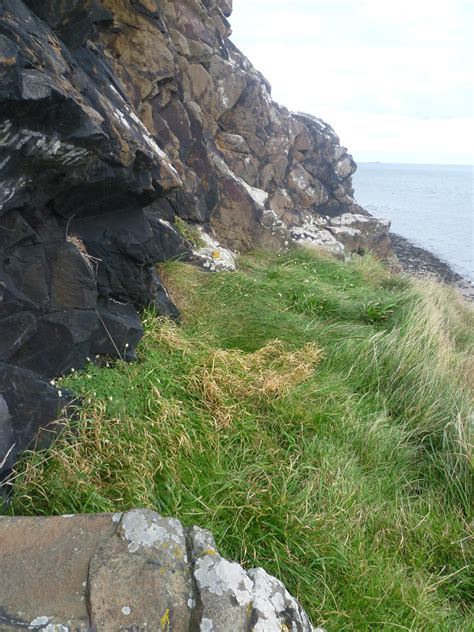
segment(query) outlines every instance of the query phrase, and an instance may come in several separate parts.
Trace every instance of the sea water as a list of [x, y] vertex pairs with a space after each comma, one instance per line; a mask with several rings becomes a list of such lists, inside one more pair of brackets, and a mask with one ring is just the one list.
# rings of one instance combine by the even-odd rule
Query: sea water
[[432, 252], [450, 265], [452, 269], [467, 278], [474, 280], [474, 197], [474, 166], [389, 164], [381, 163], [359, 163], [357, 172], [353, 176], [355, 200], [376, 217], [389, 219], [392, 223], [391, 230], [418, 245]]

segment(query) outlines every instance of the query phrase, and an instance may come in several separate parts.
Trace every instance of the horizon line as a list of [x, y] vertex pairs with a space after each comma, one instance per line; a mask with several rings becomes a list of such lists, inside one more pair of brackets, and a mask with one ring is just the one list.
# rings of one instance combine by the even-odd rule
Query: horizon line
[[446, 163], [412, 162], [390, 162], [379, 160], [356, 160], [352, 154], [352, 156], [357, 165], [362, 164], [375, 164], [396, 165], [419, 166], [442, 166], [465, 167], [469, 167], [474, 168], [474, 163]]

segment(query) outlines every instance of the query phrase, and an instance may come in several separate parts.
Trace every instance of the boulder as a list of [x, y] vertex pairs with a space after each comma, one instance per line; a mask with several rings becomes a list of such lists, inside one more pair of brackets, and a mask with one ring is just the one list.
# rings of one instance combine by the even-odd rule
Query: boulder
[[153, 511], [136, 509], [124, 513], [43, 517], [0, 517], [0, 562], [2, 569], [0, 588], [0, 629], [5, 632], [22, 629], [64, 632], [106, 632], [159, 630], [173, 632], [244, 632], [250, 629], [262, 632], [289, 630], [297, 632], [324, 632], [313, 627], [301, 605], [288, 592], [283, 584], [260, 568], [247, 571], [237, 563], [221, 558], [211, 533], [198, 527], [185, 528], [177, 519], [163, 517]]
[[328, 226], [328, 230], [351, 251], [362, 251], [371, 250], [382, 257], [388, 256], [390, 252], [391, 244], [388, 234], [390, 227], [390, 221], [386, 220], [378, 220], [366, 213], [346, 213], [338, 217], [331, 219]]

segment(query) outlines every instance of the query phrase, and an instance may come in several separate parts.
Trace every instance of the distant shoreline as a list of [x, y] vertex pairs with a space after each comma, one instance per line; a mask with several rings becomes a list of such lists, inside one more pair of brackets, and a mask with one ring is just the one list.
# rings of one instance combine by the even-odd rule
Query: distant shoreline
[[449, 264], [444, 261], [431, 252], [421, 247], [416, 245], [401, 235], [394, 233], [390, 233], [390, 237], [392, 242], [392, 248], [403, 269], [410, 274], [418, 276], [432, 275], [436, 276], [439, 280], [447, 284], [457, 287], [463, 296], [470, 301], [474, 301], [474, 285], [469, 279], [454, 271]]

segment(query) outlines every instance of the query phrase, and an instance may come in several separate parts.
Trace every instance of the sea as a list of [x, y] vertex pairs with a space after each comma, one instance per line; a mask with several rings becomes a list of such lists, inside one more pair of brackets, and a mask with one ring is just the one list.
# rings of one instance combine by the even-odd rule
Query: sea
[[474, 166], [403, 164], [369, 163], [359, 163], [357, 172], [353, 175], [353, 183], [356, 201], [377, 218], [385, 218], [392, 221], [391, 231], [404, 237], [416, 245], [428, 250], [447, 263], [455, 271], [470, 281], [474, 281]]

